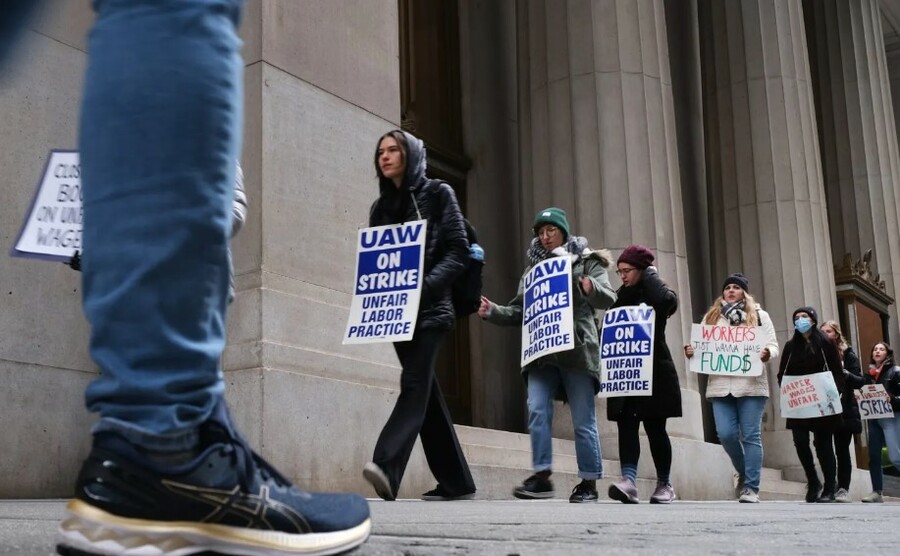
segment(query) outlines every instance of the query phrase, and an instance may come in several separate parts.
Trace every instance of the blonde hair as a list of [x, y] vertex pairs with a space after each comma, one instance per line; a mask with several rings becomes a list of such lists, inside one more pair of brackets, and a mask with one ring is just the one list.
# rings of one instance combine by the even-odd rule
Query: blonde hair
[[[759, 318], [757, 310], [757, 304], [753, 298], [749, 293], [745, 292], [744, 299], [746, 318], [744, 324], [748, 326], [755, 326], [759, 324]], [[705, 315], [703, 320], [704, 324], [711, 325], [717, 324], [721, 315], [723, 296], [720, 295], [714, 302]]]
[[841, 330], [839, 324], [833, 320], [829, 320], [820, 325], [820, 330], [826, 326], [829, 326], [835, 332], [836, 340], [837, 347], [840, 352], [842, 358], [844, 352], [849, 346], [849, 345]]

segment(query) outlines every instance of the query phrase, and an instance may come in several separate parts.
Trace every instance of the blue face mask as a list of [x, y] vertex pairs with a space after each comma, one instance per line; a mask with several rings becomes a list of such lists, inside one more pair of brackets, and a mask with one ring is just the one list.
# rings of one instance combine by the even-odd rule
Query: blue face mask
[[812, 326], [812, 322], [810, 318], [804, 317], [800, 317], [794, 321], [794, 325], [796, 330], [801, 333], [805, 333], [809, 331]]

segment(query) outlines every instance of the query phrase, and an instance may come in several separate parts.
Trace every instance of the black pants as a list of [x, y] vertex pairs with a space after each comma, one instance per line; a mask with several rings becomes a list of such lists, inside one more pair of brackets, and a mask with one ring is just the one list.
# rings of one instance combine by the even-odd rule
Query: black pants
[[833, 443], [836, 457], [837, 467], [837, 482], [838, 488], [842, 488], [849, 491], [853, 467], [850, 450], [853, 433], [846, 431], [833, 432]]
[[[666, 430], [667, 422], [666, 418], [643, 420], [644, 428], [647, 435], [658, 479], [663, 480], [668, 480], [670, 475], [672, 459], [672, 450], [670, 440]], [[619, 441], [620, 462], [624, 465], [637, 465], [640, 457], [640, 451], [639, 426], [641, 422], [639, 419], [622, 417], [617, 421]]]
[[475, 491], [475, 486], [466, 460], [458, 441], [451, 419], [434, 373], [434, 367], [438, 351], [445, 332], [432, 329], [418, 329], [411, 341], [394, 343], [394, 347], [402, 367], [400, 383], [401, 390], [393, 411], [383, 429], [375, 446], [373, 462], [380, 466], [390, 480], [393, 492], [397, 493], [417, 436], [421, 436], [422, 444], [429, 468], [437, 480], [448, 492], [456, 494], [467, 494]]
[[823, 474], [823, 493], [834, 493], [836, 489], [836, 460], [831, 431], [817, 429], [813, 430], [802, 428], [794, 428], [792, 431], [793, 441], [801, 464], [807, 477], [809, 483], [819, 483], [810, 445], [809, 438], [810, 431], [813, 435], [813, 442]]

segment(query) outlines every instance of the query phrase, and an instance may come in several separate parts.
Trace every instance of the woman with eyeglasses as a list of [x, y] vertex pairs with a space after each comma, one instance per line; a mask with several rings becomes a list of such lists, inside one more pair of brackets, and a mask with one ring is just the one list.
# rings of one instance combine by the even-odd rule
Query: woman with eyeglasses
[[617, 297], [608, 279], [607, 269], [611, 264], [611, 254], [606, 250], [595, 251], [590, 249], [585, 238], [571, 235], [565, 211], [554, 206], [537, 212], [533, 226], [534, 234], [526, 253], [529, 265], [519, 282], [517, 294], [506, 306], [499, 306], [483, 296], [478, 315], [495, 324], [523, 326], [524, 279], [534, 265], [552, 257], [570, 257], [572, 261], [572, 301], [575, 335], [573, 349], [549, 354], [532, 361], [521, 369], [527, 385], [528, 424], [532, 448], [533, 474], [513, 490], [514, 497], [525, 499], [551, 498], [556, 494], [550, 478], [552, 472], [552, 422], [554, 397], [568, 402], [574, 427], [576, 458], [580, 483], [574, 487], [569, 499], [572, 503], [593, 502], [599, 500], [595, 481], [602, 477], [602, 461], [596, 419], [595, 396], [599, 390], [599, 341], [594, 311], [610, 307]]
[[627, 504], [640, 502], [636, 484], [638, 463], [640, 454], [639, 425], [644, 424], [657, 474], [657, 486], [650, 499], [650, 503], [669, 504], [676, 498], [670, 478], [672, 451], [670, 440], [666, 430], [668, 418], [682, 416], [680, 384], [671, 354], [666, 343], [665, 334], [667, 320], [677, 309], [677, 295], [660, 277], [653, 264], [654, 256], [648, 248], [641, 245], [631, 245], [624, 250], [617, 261], [617, 273], [622, 281], [622, 286], [617, 292], [618, 298], [613, 307], [636, 306], [643, 303], [654, 308], [656, 314], [653, 344], [652, 396], [608, 397], [607, 413], [608, 419], [617, 423], [620, 461], [623, 479], [609, 487], [609, 497]]
[[[717, 434], [735, 469], [735, 496], [741, 503], [758, 503], [763, 460], [763, 448], [761, 438], [762, 418], [769, 395], [768, 369], [764, 369], [761, 375], [753, 376], [709, 375], [705, 396], [712, 405]], [[749, 279], [741, 273], [733, 273], [723, 282], [722, 293], [708, 310], [703, 319], [703, 324], [722, 326], [761, 326], [766, 345], [758, 356], [763, 363], [779, 355], [778, 344], [774, 326], [770, 317], [753, 298], [749, 291]], [[690, 359], [694, 354], [693, 345], [684, 345], [685, 356]]]
[[883, 489], [882, 450], [886, 445], [889, 460], [896, 469], [900, 470], [900, 367], [895, 365], [893, 349], [885, 342], [878, 342], [872, 348], [869, 368], [865, 378], [867, 384], [881, 384], [889, 397], [894, 414], [894, 418], [874, 419], [868, 420], [869, 462], [869, 469], [873, 492], [862, 499], [864, 503], [883, 503]]
[[[833, 433], [842, 427], [842, 416], [838, 414], [811, 418], [787, 418], [786, 427], [791, 431], [796, 451], [807, 478], [806, 502], [834, 502], [836, 490], [836, 459], [832, 439]], [[806, 306], [797, 308], [792, 315], [795, 333], [783, 348], [779, 366], [778, 383], [780, 387], [785, 376], [803, 376], [825, 371], [831, 372], [837, 389], [843, 392], [844, 384], [843, 371], [837, 348], [818, 328], [818, 315], [814, 308]], [[809, 443], [809, 434], [812, 433], [816, 453], [823, 475], [824, 484], [819, 481]]]

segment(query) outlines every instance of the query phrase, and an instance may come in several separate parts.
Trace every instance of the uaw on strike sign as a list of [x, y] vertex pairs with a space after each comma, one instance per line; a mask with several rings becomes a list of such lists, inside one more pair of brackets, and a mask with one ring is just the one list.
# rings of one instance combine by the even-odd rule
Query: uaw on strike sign
[[30, 207], [19, 235], [10, 252], [11, 256], [34, 258], [68, 262], [76, 252], [82, 250], [82, 230], [83, 214], [79, 156], [77, 151], [53, 150], [50, 154]]
[[532, 361], [547, 354], [574, 349], [574, 324], [572, 304], [572, 266], [570, 257], [554, 257], [535, 264], [524, 278], [524, 289], [521, 363], [523, 367]]
[[343, 343], [352, 344], [407, 341], [412, 339], [417, 319], [422, 286], [426, 229], [426, 219], [401, 224], [366, 228], [359, 230], [357, 242], [357, 259], [354, 289], [348, 322]]
[[600, 390], [597, 397], [636, 396], [651, 396], [653, 381], [653, 343], [655, 324], [655, 309], [642, 303], [638, 306], [625, 306], [607, 310], [604, 315], [600, 341]]

